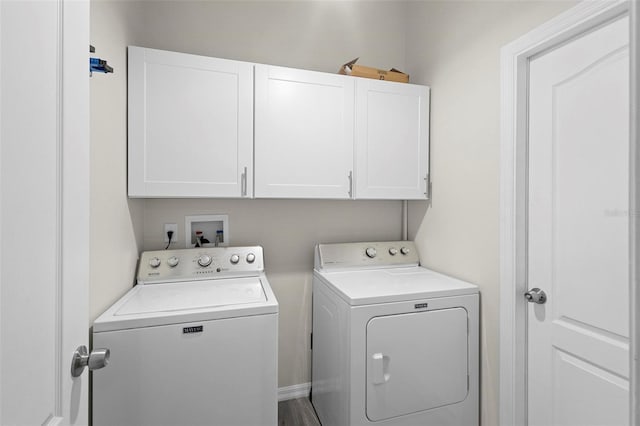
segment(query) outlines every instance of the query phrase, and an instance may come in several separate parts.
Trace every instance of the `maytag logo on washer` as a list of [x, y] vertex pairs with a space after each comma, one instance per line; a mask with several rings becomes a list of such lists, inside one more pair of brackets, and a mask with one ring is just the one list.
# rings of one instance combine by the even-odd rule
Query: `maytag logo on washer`
[[196, 333], [203, 332], [203, 327], [201, 324], [200, 326], [184, 327], [183, 330], [183, 334]]
[[419, 309], [426, 308], [428, 307], [428, 303], [417, 303], [419, 304], [415, 304], [414, 307], [415, 309]]

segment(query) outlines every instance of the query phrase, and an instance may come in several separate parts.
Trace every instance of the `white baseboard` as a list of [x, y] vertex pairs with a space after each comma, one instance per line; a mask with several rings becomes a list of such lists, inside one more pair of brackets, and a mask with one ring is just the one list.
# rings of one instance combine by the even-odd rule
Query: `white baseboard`
[[304, 383], [285, 387], [278, 388], [278, 401], [282, 401], [299, 398], [305, 397], [309, 397], [311, 386], [311, 382]]

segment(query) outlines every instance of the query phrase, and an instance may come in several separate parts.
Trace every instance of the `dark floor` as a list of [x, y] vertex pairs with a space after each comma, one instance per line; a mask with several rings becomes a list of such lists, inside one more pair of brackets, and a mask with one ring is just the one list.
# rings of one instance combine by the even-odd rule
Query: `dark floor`
[[320, 426], [320, 423], [317, 418], [314, 410], [308, 398], [301, 398], [278, 402], [278, 426]]

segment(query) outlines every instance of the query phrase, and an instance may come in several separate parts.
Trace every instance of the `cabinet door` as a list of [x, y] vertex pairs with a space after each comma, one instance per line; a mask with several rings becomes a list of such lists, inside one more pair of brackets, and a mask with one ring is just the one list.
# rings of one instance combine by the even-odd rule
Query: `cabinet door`
[[429, 87], [359, 78], [356, 84], [356, 123], [355, 127], [356, 155], [355, 197], [361, 199], [426, 199], [429, 156], [428, 146], [429, 130]]
[[129, 159], [129, 197], [233, 197], [250, 196], [252, 192], [253, 94], [253, 64], [135, 47], [128, 48]]
[[353, 146], [354, 80], [346, 76], [270, 66], [255, 65], [255, 196], [267, 198], [324, 198], [343, 199], [351, 197], [351, 175], [353, 164]]

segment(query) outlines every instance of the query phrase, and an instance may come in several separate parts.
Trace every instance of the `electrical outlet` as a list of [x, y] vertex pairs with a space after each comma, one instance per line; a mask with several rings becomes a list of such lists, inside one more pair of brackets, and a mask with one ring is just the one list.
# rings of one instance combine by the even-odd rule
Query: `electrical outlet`
[[169, 223], [171, 224], [164, 224], [164, 233], [163, 231], [164, 242], [169, 242], [168, 234], [167, 236], [168, 231], [173, 231], [173, 234], [171, 240], [173, 242], [177, 241], [177, 236], [178, 238], [177, 231], [177, 224], [173, 223]]

